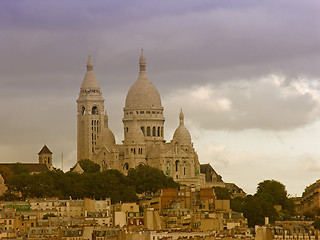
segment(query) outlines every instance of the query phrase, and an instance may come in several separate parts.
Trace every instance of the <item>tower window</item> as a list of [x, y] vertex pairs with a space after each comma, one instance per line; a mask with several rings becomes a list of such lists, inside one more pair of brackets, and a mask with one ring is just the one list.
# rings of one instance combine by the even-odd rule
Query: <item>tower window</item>
[[147, 136], [150, 136], [151, 134], [151, 129], [149, 125], [147, 128]]
[[154, 137], [155, 135], [156, 137], [156, 127], [153, 127], [153, 133], [152, 131]]
[[83, 105], [82, 108], [81, 114], [84, 115], [85, 115], [85, 107]]
[[143, 126], [142, 125], [141, 130], [145, 136], [145, 130]]
[[157, 130], [157, 136], [160, 137], [160, 127], [158, 127]]
[[98, 109], [95, 105], [92, 109], [92, 115], [98, 115]]

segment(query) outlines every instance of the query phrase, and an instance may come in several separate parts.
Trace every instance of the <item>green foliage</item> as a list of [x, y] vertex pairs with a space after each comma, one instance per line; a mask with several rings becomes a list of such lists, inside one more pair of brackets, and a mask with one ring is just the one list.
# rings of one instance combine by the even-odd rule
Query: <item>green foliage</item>
[[264, 181], [259, 183], [257, 189], [257, 193], [255, 194], [261, 196], [263, 195], [268, 196], [269, 200], [271, 201], [273, 205], [281, 205], [283, 208], [286, 204], [287, 196], [287, 192], [284, 185], [281, 183], [275, 180], [266, 180]]
[[35, 197], [39, 198], [52, 197], [58, 197], [61, 199], [82, 199], [86, 197], [97, 199], [111, 198], [111, 202], [133, 202], [137, 201], [137, 193], [144, 191], [155, 191], [161, 188], [176, 187], [179, 185], [170, 178], [166, 177], [160, 170], [146, 166], [141, 166], [136, 169], [130, 169], [128, 176], [125, 176], [117, 170], [112, 170], [93, 172], [90, 170], [82, 174], [71, 172], [64, 173], [61, 171], [49, 171], [37, 174], [22, 173], [14, 175], [7, 181], [8, 189], [7, 193], [3, 196], [2, 200], [10, 200], [16, 198], [15, 193], [20, 192], [22, 196], [20, 200]]
[[285, 186], [281, 183], [275, 180], [266, 180], [264, 181], [259, 183], [257, 188], [257, 192], [256, 195], [261, 197], [269, 201], [274, 205], [281, 205], [286, 214], [293, 215], [295, 211], [294, 210], [294, 204], [293, 200], [288, 198], [287, 193]]
[[[253, 227], [255, 225], [259, 225], [264, 224], [265, 217], [269, 217], [270, 223], [273, 223], [276, 219], [287, 220], [291, 220], [294, 213], [294, 204], [293, 200], [288, 198], [287, 193], [285, 186], [281, 183], [275, 180], [266, 180], [259, 183], [257, 189], [257, 193], [253, 196], [249, 195], [244, 199], [241, 210], [244, 214], [244, 216], [248, 219], [248, 223], [249, 227]], [[232, 209], [238, 209], [241, 205], [238, 199], [233, 201], [235, 202], [231, 201], [231, 205]], [[274, 205], [282, 205], [282, 210], [278, 212], [275, 210]]]
[[176, 188], [179, 186], [178, 185], [171, 177], [167, 177], [160, 169], [155, 168], [145, 165], [140, 165], [134, 169], [130, 169], [127, 176], [129, 183], [135, 187], [137, 193], [150, 192], [155, 192], [159, 189], [164, 188]]
[[238, 212], [242, 212], [242, 208], [245, 201], [245, 198], [240, 197], [236, 197], [230, 200], [230, 206], [233, 211]]
[[220, 187], [214, 187], [215, 194], [218, 200], [230, 200], [232, 195], [232, 193], [230, 193], [228, 189]]
[[89, 173], [95, 173], [100, 171], [100, 165], [88, 159], [83, 159], [79, 161], [79, 163], [81, 167], [84, 171], [84, 172]]
[[272, 203], [270, 201], [263, 197], [255, 195], [256, 196], [248, 195], [245, 199], [243, 204], [242, 211], [244, 215], [248, 220], [248, 225], [249, 227], [253, 227], [256, 225], [264, 225], [265, 219], [265, 217], [269, 217], [269, 221], [272, 223], [275, 221], [278, 216], [277, 212], [274, 208]]

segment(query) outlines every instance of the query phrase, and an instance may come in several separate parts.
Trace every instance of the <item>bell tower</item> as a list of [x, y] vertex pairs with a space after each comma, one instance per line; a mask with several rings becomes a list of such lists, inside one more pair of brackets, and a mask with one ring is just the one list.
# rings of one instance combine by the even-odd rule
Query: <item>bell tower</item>
[[92, 160], [92, 156], [94, 152], [96, 147], [98, 134], [101, 130], [103, 126], [104, 112], [104, 100], [101, 93], [100, 88], [95, 76], [93, 69], [93, 65], [90, 55], [87, 64], [87, 70], [80, 89], [79, 97], [77, 100], [77, 161], [84, 159], [88, 159]]

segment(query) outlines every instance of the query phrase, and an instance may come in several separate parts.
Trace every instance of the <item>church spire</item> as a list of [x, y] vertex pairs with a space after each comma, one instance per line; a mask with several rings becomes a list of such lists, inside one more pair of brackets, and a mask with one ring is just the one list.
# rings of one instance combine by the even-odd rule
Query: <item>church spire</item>
[[141, 72], [145, 72], [146, 70], [146, 59], [143, 53], [143, 49], [141, 49], [141, 53], [139, 61], [140, 71]]
[[91, 59], [91, 55], [89, 55], [89, 58], [87, 64], [87, 71], [93, 71], [93, 63]]
[[180, 123], [180, 125], [184, 125], [184, 115], [182, 111], [182, 107], [179, 115]]
[[96, 90], [100, 91], [100, 87], [96, 79], [93, 69], [93, 63], [91, 59], [91, 57], [89, 54], [89, 58], [87, 64], [87, 70], [81, 86], [81, 91], [90, 90]]

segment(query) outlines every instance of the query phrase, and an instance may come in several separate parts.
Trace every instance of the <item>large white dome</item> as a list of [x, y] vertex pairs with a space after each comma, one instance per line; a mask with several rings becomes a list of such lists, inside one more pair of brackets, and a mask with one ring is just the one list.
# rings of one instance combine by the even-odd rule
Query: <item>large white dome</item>
[[125, 104], [125, 108], [138, 109], [147, 109], [158, 108], [162, 107], [161, 102], [160, 94], [159, 93], [155, 86], [148, 80], [145, 69], [146, 65], [146, 61], [144, 56], [142, 52], [140, 57], [139, 66], [140, 64], [140, 69], [139, 76], [137, 80], [132, 86], [129, 91], [127, 95]]

